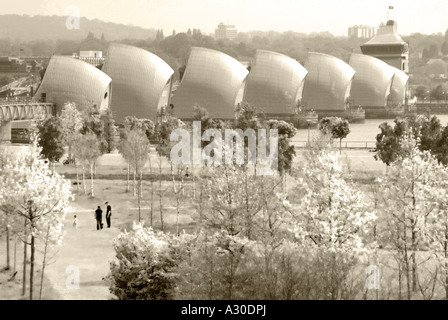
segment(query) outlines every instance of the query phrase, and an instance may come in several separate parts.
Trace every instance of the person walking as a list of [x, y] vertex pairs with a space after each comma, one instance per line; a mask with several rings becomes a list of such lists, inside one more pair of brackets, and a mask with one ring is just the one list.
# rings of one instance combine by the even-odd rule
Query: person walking
[[104, 211], [102, 211], [100, 206], [98, 206], [97, 210], [95, 212], [95, 216], [97, 223], [97, 230], [99, 230], [103, 228], [102, 217], [102, 212]]
[[111, 210], [111, 205], [107, 202], [105, 202], [105, 203], [107, 207], [106, 212], [106, 216], [107, 228], [110, 228], [111, 224], [111, 217], [112, 211], [111, 213], [112, 208]]

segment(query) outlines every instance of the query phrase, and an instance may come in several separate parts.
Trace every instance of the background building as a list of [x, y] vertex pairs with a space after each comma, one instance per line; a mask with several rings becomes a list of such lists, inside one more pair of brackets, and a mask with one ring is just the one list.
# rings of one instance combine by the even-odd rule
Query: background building
[[349, 65], [340, 59], [326, 54], [310, 52], [304, 68], [309, 71], [304, 83], [302, 103], [307, 109], [313, 109], [317, 111], [321, 114], [327, 116], [345, 111], [347, 100], [349, 96], [353, 77], [356, 71]]
[[90, 64], [84, 62], [70, 57], [60, 56], [52, 56], [48, 65], [41, 83], [33, 99], [42, 102], [48, 102], [56, 104], [56, 112], [60, 112], [65, 102], [73, 102], [79, 106], [91, 106], [95, 105], [100, 111], [109, 108], [111, 92], [111, 78], [103, 72]]
[[220, 23], [216, 29], [215, 30], [215, 38], [219, 40], [220, 39], [227, 39], [232, 40], [236, 38], [237, 36], [237, 30], [235, 27], [235, 25]]
[[375, 28], [370, 26], [364, 25], [356, 25], [348, 28], [348, 37], [361, 38], [372, 38], [375, 34]]
[[240, 102], [243, 97], [240, 93], [245, 84], [245, 80], [248, 74], [248, 70], [239, 62], [233, 58], [219, 51], [203, 48], [193, 47], [190, 54], [185, 72], [179, 86], [172, 99], [174, 115], [179, 118], [188, 120], [193, 118], [194, 105], [198, 105], [207, 109], [211, 117], [218, 119], [233, 119], [235, 105]]
[[21, 59], [17, 58], [4, 57], [0, 57], [0, 73], [25, 73], [30, 71], [30, 69], [27, 69], [27, 65], [25, 61]]
[[[172, 77], [174, 70], [163, 60], [154, 54], [142, 49], [124, 44], [113, 43], [108, 47], [107, 56], [102, 70], [112, 78], [112, 88], [113, 94], [111, 104], [111, 109], [116, 122], [121, 124], [126, 116], [134, 116], [138, 118], [146, 118], [155, 121], [157, 117], [157, 111], [162, 105], [166, 106], [169, 102], [169, 93], [171, 89]], [[162, 101], [163, 92], [165, 95], [166, 99]]]
[[302, 100], [302, 93], [305, 78], [308, 72], [302, 65], [295, 60], [282, 54], [270, 51], [261, 50], [257, 50], [255, 63], [251, 67], [247, 80], [244, 99], [259, 110], [264, 112], [270, 118], [289, 116], [294, 114], [298, 100]]
[[98, 66], [104, 63], [104, 59], [102, 53], [102, 51], [96, 51], [90, 50], [88, 51], [80, 51], [79, 54], [75, 53], [73, 53], [73, 57], [77, 59], [81, 60], [95, 66]]

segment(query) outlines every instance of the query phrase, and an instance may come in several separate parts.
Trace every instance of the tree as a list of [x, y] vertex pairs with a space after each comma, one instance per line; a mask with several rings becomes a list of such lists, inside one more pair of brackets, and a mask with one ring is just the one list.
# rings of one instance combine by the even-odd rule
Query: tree
[[168, 235], [162, 232], [156, 232], [149, 228], [144, 228], [142, 224], [134, 224], [133, 229], [129, 232], [123, 232], [114, 242], [114, 247], [118, 263], [114, 261], [110, 263], [110, 273], [106, 279], [111, 280], [110, 291], [121, 300], [168, 300], [173, 299], [175, 291], [176, 275], [175, 271], [178, 264], [180, 262], [182, 246], [179, 245], [179, 240]]
[[366, 236], [376, 218], [375, 213], [371, 212], [364, 206], [363, 195], [344, 180], [342, 167], [338, 160], [337, 155], [319, 150], [316, 154], [316, 160], [305, 164], [302, 173], [303, 178], [298, 191], [304, 195], [300, 202], [300, 209], [293, 213], [292, 222], [296, 239], [304, 245], [312, 248], [316, 255], [315, 259], [325, 264], [326, 273], [322, 275], [322, 284], [331, 299], [339, 299], [343, 293], [341, 290], [350, 269], [359, 261], [363, 260], [370, 247], [366, 240]]
[[422, 100], [426, 97], [427, 97], [427, 91], [428, 91], [426, 87], [424, 86], [418, 86], [415, 91], [415, 93], [414, 93], [416, 97]]
[[64, 152], [63, 145], [63, 131], [61, 122], [60, 118], [56, 117], [51, 117], [46, 120], [38, 124], [37, 129], [38, 127], [38, 144], [41, 148], [42, 155], [46, 158], [52, 163], [54, 168], [54, 163], [58, 161], [62, 156]]
[[284, 188], [286, 188], [286, 173], [290, 173], [294, 157], [296, 155], [295, 148], [291, 143], [291, 138], [295, 135], [297, 131], [295, 127], [290, 123], [283, 121], [271, 120], [266, 123], [269, 129], [278, 129], [278, 169], [281, 176], [285, 178]]
[[125, 129], [131, 130], [138, 129], [145, 133], [146, 136], [148, 140], [150, 140], [154, 138], [155, 130], [155, 126], [153, 121], [149, 119], [141, 118], [137, 118], [134, 116], [126, 116], [123, 123]]
[[76, 135], [81, 129], [83, 125], [83, 119], [81, 113], [77, 110], [76, 104], [68, 102], [64, 104], [60, 115], [60, 119], [62, 130], [62, 138], [64, 142], [68, 145], [68, 160], [70, 161], [72, 157], [72, 147], [74, 142], [73, 140]]
[[111, 153], [111, 151], [115, 148], [117, 143], [116, 139], [117, 133], [117, 126], [115, 125], [115, 121], [113, 118], [112, 112], [110, 109], [106, 109], [100, 116], [102, 123], [103, 123], [104, 131], [103, 131], [100, 139], [105, 141], [105, 145], [103, 151], [102, 149], [103, 153]]
[[444, 87], [443, 89], [442, 85], [438, 85], [438, 86], [431, 90], [430, 95], [431, 99], [438, 100], [443, 100], [447, 97], [445, 96]]
[[258, 190], [258, 181], [255, 176], [249, 176], [247, 172], [241, 166], [224, 164], [216, 168], [207, 174], [203, 173], [205, 177], [199, 181], [200, 190], [198, 199], [195, 200], [196, 206], [197, 218], [203, 226], [213, 230], [224, 230], [231, 236], [239, 235], [240, 236], [252, 237], [252, 232], [254, 217], [262, 208], [262, 203], [263, 195], [253, 191]]
[[350, 126], [348, 120], [344, 119], [340, 119], [340, 120], [333, 124], [332, 132], [332, 136], [336, 139], [339, 139], [340, 141], [340, 153], [341, 151], [341, 143], [342, 139], [346, 138], [347, 136], [350, 132]]
[[98, 157], [101, 155], [100, 144], [96, 135], [92, 132], [88, 132], [85, 134], [78, 134], [74, 141], [74, 148], [75, 158], [81, 163], [83, 172], [83, 176], [84, 194], [86, 193], [85, 180], [84, 171], [84, 167], [85, 163], [88, 163], [90, 169], [91, 187], [91, 196], [94, 197], [94, 179], [93, 181], [94, 169], [95, 163]]
[[81, 112], [83, 119], [83, 126], [80, 132], [85, 135], [89, 132], [94, 133], [98, 140], [100, 147], [101, 154], [106, 153], [108, 148], [106, 140], [104, 138], [104, 134], [105, 128], [104, 121], [102, 121], [101, 114], [96, 107], [96, 105], [92, 106], [87, 106], [82, 109]]
[[26, 244], [30, 245], [31, 251], [30, 280], [30, 300], [33, 300], [35, 256], [36, 241], [42, 238], [41, 233], [42, 230], [47, 230], [48, 221], [55, 221], [60, 223], [69, 208], [69, 201], [73, 199], [70, 189], [70, 182], [56, 173], [51, 172], [45, 160], [40, 157], [41, 151], [38, 147], [31, 147], [29, 151], [21, 154], [17, 156], [17, 160], [12, 163], [13, 170], [8, 170], [6, 179], [0, 181], [1, 198], [11, 205], [15, 208], [14, 213], [25, 220], [25, 235], [29, 234], [31, 238], [29, 243], [26, 236], [24, 240]]
[[394, 128], [386, 122], [381, 124], [379, 127], [381, 131], [376, 138], [376, 150], [375, 159], [380, 160], [389, 165], [395, 161], [399, 157], [403, 157], [407, 155], [409, 151], [402, 142], [406, 137], [408, 130], [408, 126], [406, 121], [396, 119]]
[[[429, 246], [428, 236], [435, 234], [431, 230], [431, 224], [444, 225], [444, 220], [437, 221], [436, 218], [440, 212], [438, 209], [446, 197], [444, 185], [446, 184], [447, 172], [428, 151], [420, 151], [416, 146], [415, 141], [410, 141], [414, 146], [408, 156], [392, 163], [380, 181], [381, 199], [380, 203], [381, 217], [380, 224], [383, 228], [379, 232], [387, 243], [391, 244], [396, 252], [399, 265], [399, 270], [403, 270], [405, 275], [407, 292], [407, 299], [411, 299], [412, 292], [416, 292], [419, 286], [418, 271], [425, 263], [426, 258], [419, 258], [418, 251]], [[401, 282], [399, 292], [401, 293]]]
[[[159, 174], [161, 177], [162, 171], [162, 156], [170, 160], [170, 154], [173, 144], [170, 139], [171, 132], [177, 128], [184, 126], [183, 122], [172, 116], [168, 115], [165, 121], [157, 124], [155, 128], [154, 141], [157, 145], [156, 148], [159, 158]], [[159, 178], [159, 206], [161, 222], [162, 232], [164, 229], [163, 211], [162, 198], [162, 182]], [[171, 161], [170, 162], [172, 176], [173, 174], [173, 169]]]
[[140, 206], [142, 190], [142, 181], [143, 169], [147, 160], [148, 160], [150, 149], [150, 144], [145, 133], [138, 129], [134, 129], [126, 132], [126, 140], [121, 142], [127, 145], [121, 147], [121, 150], [126, 150], [130, 152], [127, 157], [134, 168], [137, 175], [139, 176], [140, 182], [138, 185], [138, 190], [137, 194], [138, 198], [139, 220], [140, 223], [141, 217]]
[[411, 149], [415, 146], [409, 143], [409, 139], [416, 140], [419, 150], [424, 151], [430, 151], [442, 164], [448, 164], [448, 149], [446, 145], [448, 134], [448, 129], [442, 126], [438, 117], [427, 114], [425, 115], [409, 115], [403, 119], [396, 119], [394, 128], [387, 123], [380, 124], [381, 133], [376, 136], [376, 151], [375, 160], [381, 160], [388, 165], [400, 157], [402, 158], [410, 154]]

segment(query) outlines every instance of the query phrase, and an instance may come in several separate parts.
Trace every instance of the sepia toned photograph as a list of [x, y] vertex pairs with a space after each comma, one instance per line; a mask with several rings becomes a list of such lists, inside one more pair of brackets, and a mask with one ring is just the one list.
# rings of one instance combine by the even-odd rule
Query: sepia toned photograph
[[448, 1], [435, 0], [0, 0], [0, 300], [174, 300], [163, 307], [169, 317], [215, 318], [236, 316], [274, 318], [281, 305], [269, 305], [270, 301], [337, 300], [448, 300]]

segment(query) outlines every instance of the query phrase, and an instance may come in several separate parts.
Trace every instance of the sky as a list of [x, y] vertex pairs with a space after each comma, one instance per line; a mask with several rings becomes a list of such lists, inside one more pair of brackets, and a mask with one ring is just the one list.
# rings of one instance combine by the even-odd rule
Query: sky
[[397, 21], [398, 31], [402, 36], [418, 32], [425, 34], [444, 32], [448, 27], [448, 0], [442, 0], [0, 0], [0, 14], [55, 15], [68, 16], [75, 5], [79, 10], [80, 16], [88, 18], [148, 28], [163, 29], [165, 34], [170, 34], [173, 29], [177, 32], [184, 32], [189, 28], [198, 28], [204, 33], [212, 33], [220, 22], [234, 24], [239, 31], [263, 30], [292, 31], [307, 33], [328, 31], [337, 36], [346, 35], [348, 27], [354, 25], [368, 25], [376, 27], [387, 19], [389, 5], [394, 7], [390, 14]]

